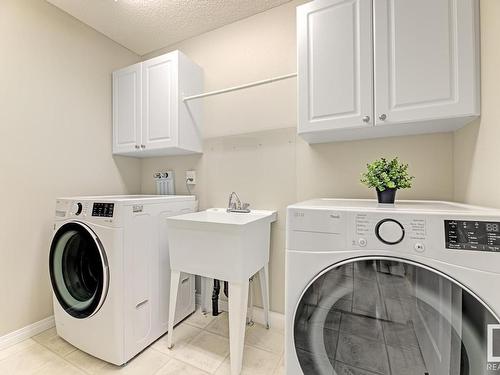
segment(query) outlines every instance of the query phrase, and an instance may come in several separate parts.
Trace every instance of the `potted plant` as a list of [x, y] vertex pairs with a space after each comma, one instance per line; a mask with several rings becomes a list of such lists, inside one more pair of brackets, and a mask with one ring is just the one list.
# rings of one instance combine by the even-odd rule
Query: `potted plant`
[[362, 174], [361, 182], [370, 188], [375, 188], [377, 192], [378, 202], [388, 204], [394, 204], [396, 192], [399, 189], [411, 188], [414, 176], [410, 176], [408, 172], [408, 164], [400, 163], [397, 157], [389, 161], [388, 159], [382, 158], [367, 165], [367, 171]]

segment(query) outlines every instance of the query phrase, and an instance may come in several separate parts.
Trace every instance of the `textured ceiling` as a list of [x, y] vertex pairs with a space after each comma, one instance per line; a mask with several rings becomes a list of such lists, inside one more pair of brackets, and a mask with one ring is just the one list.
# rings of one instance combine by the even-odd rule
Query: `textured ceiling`
[[177, 42], [250, 16], [285, 3], [291, 0], [115, 0], [46, 0], [54, 5], [136, 53], [142, 55]]

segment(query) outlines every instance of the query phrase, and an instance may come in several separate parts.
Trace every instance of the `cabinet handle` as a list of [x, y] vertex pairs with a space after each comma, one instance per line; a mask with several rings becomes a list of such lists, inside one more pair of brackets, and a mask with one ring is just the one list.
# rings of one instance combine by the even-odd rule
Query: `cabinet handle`
[[145, 149], [147, 147], [144, 145], [139, 146], [143, 149]]
[[135, 149], [139, 149], [141, 147], [139, 145], [135, 145]]
[[386, 120], [387, 116], [386, 114], [381, 114], [380, 116], [379, 114], [379, 119], [382, 121]]
[[368, 123], [370, 120], [370, 116], [365, 116], [362, 118], [363, 122]]

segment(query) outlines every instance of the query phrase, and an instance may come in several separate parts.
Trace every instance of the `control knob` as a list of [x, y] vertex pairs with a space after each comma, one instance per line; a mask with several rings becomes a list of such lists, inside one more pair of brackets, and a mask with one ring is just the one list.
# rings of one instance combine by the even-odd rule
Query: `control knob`
[[70, 213], [77, 216], [80, 215], [83, 209], [83, 207], [81, 203], [79, 202], [75, 203], [74, 202], [70, 210]]
[[379, 221], [375, 228], [375, 233], [378, 239], [385, 244], [394, 245], [400, 243], [403, 239], [405, 235], [405, 231], [403, 225], [396, 220], [392, 219], [386, 219]]

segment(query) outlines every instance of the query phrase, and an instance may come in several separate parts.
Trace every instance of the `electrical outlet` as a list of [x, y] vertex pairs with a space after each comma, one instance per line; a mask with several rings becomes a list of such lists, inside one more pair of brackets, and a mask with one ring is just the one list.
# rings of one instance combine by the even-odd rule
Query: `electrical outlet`
[[186, 178], [187, 184], [191, 185], [195, 185], [196, 183], [196, 171], [194, 170], [188, 170], [190, 171], [186, 171]]

